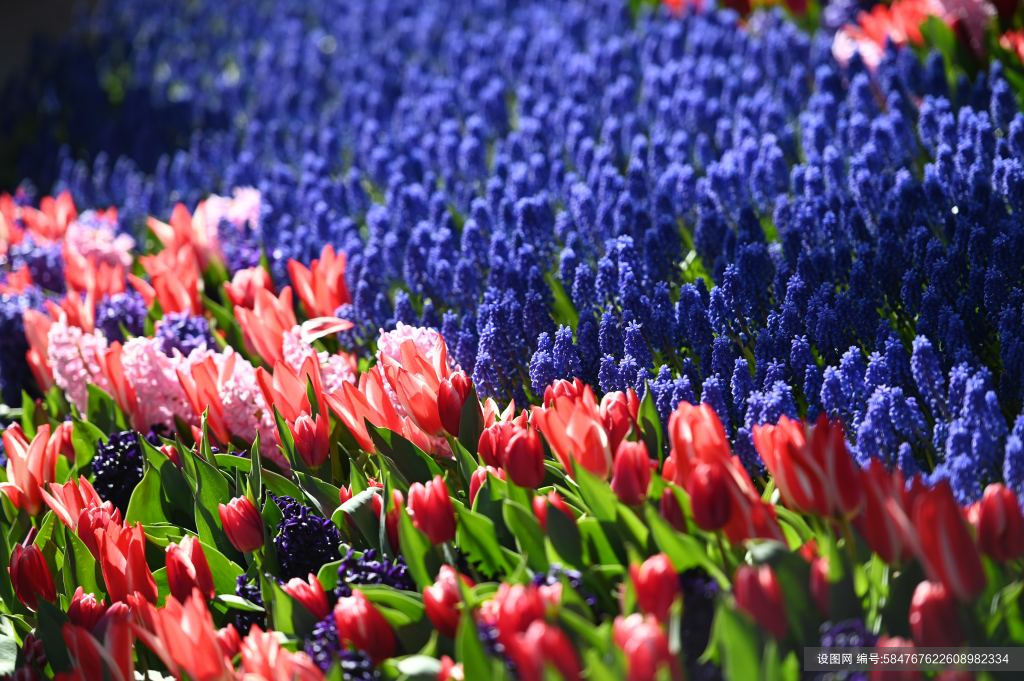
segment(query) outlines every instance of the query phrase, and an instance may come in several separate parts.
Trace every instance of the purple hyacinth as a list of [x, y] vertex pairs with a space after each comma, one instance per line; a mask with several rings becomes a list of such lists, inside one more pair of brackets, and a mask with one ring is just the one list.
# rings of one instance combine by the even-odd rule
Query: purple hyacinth
[[133, 336], [139, 336], [143, 334], [145, 329], [145, 323], [148, 311], [142, 296], [134, 291], [128, 291], [104, 298], [97, 304], [95, 325], [110, 342], [125, 340], [124, 330]]
[[132, 430], [112, 433], [107, 441], [97, 443], [95, 453], [91, 461], [93, 476], [93, 485], [101, 499], [112, 502], [123, 514], [127, 509], [132, 492], [142, 479], [144, 470], [141, 446], [138, 441], [138, 434]]
[[283, 517], [275, 529], [274, 543], [280, 568], [279, 579], [287, 580], [296, 577], [304, 579], [311, 573], [316, 574], [323, 565], [338, 558], [341, 539], [337, 528], [330, 520], [318, 515], [313, 509], [288, 496], [271, 496], [280, 509]]
[[368, 549], [360, 554], [350, 548], [343, 557], [338, 569], [338, 581], [334, 592], [339, 597], [350, 596], [352, 592], [352, 585], [376, 584], [389, 586], [398, 590], [416, 591], [416, 587], [403, 558], [399, 556], [391, 560], [380, 556], [375, 549]]
[[214, 349], [216, 345], [208, 321], [203, 317], [190, 315], [185, 312], [166, 314], [156, 326], [156, 336], [161, 342], [161, 350], [169, 356], [175, 349], [187, 356], [195, 349], [206, 348]]

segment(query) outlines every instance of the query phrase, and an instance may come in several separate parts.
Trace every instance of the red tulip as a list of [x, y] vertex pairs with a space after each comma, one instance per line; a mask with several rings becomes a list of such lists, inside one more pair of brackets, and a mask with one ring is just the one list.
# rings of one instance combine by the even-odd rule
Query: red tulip
[[663, 492], [659, 505], [659, 509], [662, 516], [676, 530], [680, 532], [685, 532], [687, 528], [686, 518], [682, 508], [679, 503], [671, 484], [668, 484]]
[[829, 613], [831, 582], [829, 580], [829, 568], [827, 560], [822, 557], [816, 557], [811, 560], [809, 586], [812, 597], [821, 615], [827, 617]]
[[218, 504], [218, 510], [224, 531], [232, 545], [240, 552], [249, 553], [263, 546], [264, 542], [264, 524], [259, 512], [250, 500], [246, 497], [236, 497], [227, 504]]
[[691, 509], [695, 523], [701, 528], [707, 531], [717, 531], [728, 523], [732, 510], [727, 474], [722, 466], [699, 462], [693, 467], [692, 472], [686, 484], [686, 489], [691, 499]]
[[334, 613], [339, 639], [343, 645], [350, 645], [365, 652], [376, 663], [393, 656], [396, 650], [396, 643], [394, 633], [387, 621], [379, 611], [366, 597], [362, 592], [354, 589], [352, 596], [339, 598]]
[[264, 632], [257, 625], [253, 625], [240, 647], [243, 674], [239, 678], [247, 679], [301, 681], [323, 681], [324, 675], [308, 655], [304, 652], [292, 652], [282, 646], [278, 633], [271, 631]]
[[450, 434], [457, 437], [459, 432], [463, 407], [473, 387], [472, 381], [464, 371], [459, 370], [452, 373], [441, 381], [438, 389], [437, 406], [443, 428]]
[[535, 427], [516, 427], [510, 438], [501, 458], [502, 465], [510, 480], [521, 487], [534, 489], [542, 483], [546, 472], [544, 464], [544, 449]]
[[424, 609], [431, 622], [439, 632], [448, 637], [454, 636], [458, 626], [460, 615], [459, 607], [462, 599], [458, 584], [460, 578], [467, 588], [471, 588], [475, 584], [468, 577], [461, 575], [449, 565], [442, 565], [439, 572], [435, 583], [425, 588], [423, 594]]
[[[623, 652], [628, 662], [628, 672], [627, 681], [653, 681], [658, 678], [681, 679], [681, 673], [678, 656], [672, 654], [667, 637], [657, 620], [652, 617], [635, 613], [625, 617], [620, 616], [615, 619], [613, 627], [613, 638], [615, 643]], [[659, 677], [659, 673], [667, 672], [667, 676]]]
[[962, 602], [971, 602], [984, 588], [986, 579], [978, 551], [954, 498], [948, 481], [943, 480], [937, 485], [920, 493], [914, 502], [913, 523], [920, 537], [919, 556], [930, 579], [941, 583]]
[[450, 656], [444, 655], [440, 659], [441, 664], [438, 674], [437, 681], [463, 681], [465, 680], [463, 663], [456, 663]]
[[853, 459], [847, 450], [841, 425], [837, 422], [831, 422], [822, 413], [813, 429], [782, 415], [777, 425], [758, 425], [753, 428], [754, 443], [768, 470], [772, 473], [784, 502], [795, 510], [823, 515], [851, 515], [861, 506], [863, 496]]
[[227, 297], [233, 306], [239, 306], [249, 309], [254, 307], [257, 291], [265, 290], [273, 294], [273, 284], [269, 274], [262, 266], [239, 269], [234, 275], [231, 281], [224, 284], [224, 290]]
[[205, 599], [197, 591], [182, 603], [172, 597], [167, 598], [164, 607], [158, 608], [135, 595], [130, 596], [129, 601], [133, 616], [133, 629], [142, 641], [156, 654], [175, 678], [187, 673], [190, 678], [216, 680], [233, 678], [233, 670], [229, 658], [224, 652]]
[[288, 261], [288, 273], [296, 292], [309, 317], [332, 317], [339, 306], [351, 302], [345, 279], [347, 255], [343, 252], [335, 252], [334, 247], [328, 244], [321, 251], [320, 258], [312, 260], [308, 268], [294, 259]]
[[292, 426], [292, 435], [296, 450], [306, 465], [315, 468], [323, 464], [327, 459], [330, 453], [330, 444], [328, 418], [326, 414], [321, 412], [314, 418], [305, 413], [299, 415]]
[[[71, 670], [54, 676], [59, 681], [90, 681], [94, 679], [121, 679], [126, 681], [135, 678], [133, 659], [133, 642], [132, 627], [126, 619], [111, 623], [105, 631], [92, 633], [87, 629], [69, 622], [65, 623], [61, 629], [61, 635], [72, 665]], [[102, 641], [96, 639], [101, 635]]]
[[187, 535], [177, 544], [171, 543], [166, 548], [166, 575], [171, 594], [180, 601], [186, 600], [192, 593], [193, 589], [197, 589], [206, 598], [212, 598], [215, 594], [212, 575], [201, 544], [195, 537]]
[[37, 515], [43, 506], [43, 492], [47, 484], [55, 480], [57, 458], [59, 454], [59, 439], [51, 438], [51, 427], [46, 424], [40, 426], [30, 444], [19, 424], [14, 424], [5, 429], [2, 436], [3, 447], [7, 457], [7, 481], [0, 483], [0, 492], [5, 493], [15, 507], [23, 510], [30, 515]]
[[221, 652], [225, 657], [232, 658], [239, 652], [241, 642], [241, 638], [237, 630], [233, 624], [230, 623], [217, 631], [216, 636]]
[[477, 453], [483, 460], [484, 464], [496, 467], [502, 467], [510, 439], [528, 425], [525, 410], [520, 416], [492, 423], [481, 432], [478, 442]]
[[516, 636], [515, 641], [508, 651], [514, 661], [520, 677], [523, 681], [541, 681], [546, 678], [545, 673], [546, 667], [551, 666], [558, 670], [562, 681], [578, 681], [581, 677], [581, 668], [578, 656], [569, 639], [560, 629], [542, 620], [535, 620], [530, 624], [525, 633]]
[[993, 483], [986, 488], [982, 499], [978, 504], [977, 524], [979, 545], [982, 551], [1001, 562], [1011, 561], [1024, 555], [1024, 520], [1018, 498], [1011, 490], [1001, 483]]
[[788, 628], [781, 588], [774, 572], [769, 565], [754, 566], [742, 565], [737, 570], [734, 579], [734, 593], [738, 607], [748, 613], [760, 627], [772, 634], [776, 639], [783, 639], [786, 635]]
[[379, 353], [380, 362], [378, 366], [409, 418], [428, 435], [440, 435], [443, 431], [439, 410], [438, 399], [441, 382], [450, 375], [447, 359], [447, 349], [442, 341], [435, 352], [426, 352], [417, 346], [410, 338], [401, 342], [399, 349], [399, 359], [390, 354]]
[[643, 613], [652, 615], [664, 622], [680, 590], [678, 575], [666, 554], [657, 554], [645, 560], [641, 565], [630, 565], [630, 574], [636, 594], [637, 605]]
[[487, 480], [488, 476], [493, 476], [501, 480], [505, 480], [505, 473], [502, 469], [489, 466], [484, 467], [480, 466], [475, 470], [471, 476], [469, 492], [469, 496], [470, 504], [472, 505], [480, 489]]
[[293, 578], [286, 583], [282, 585], [282, 589], [289, 595], [300, 603], [319, 620], [325, 617], [330, 611], [330, 607], [326, 593], [318, 578], [310, 573], [305, 581], [299, 578]]
[[959, 615], [956, 601], [941, 583], [926, 581], [922, 581], [915, 589], [910, 605], [909, 622], [913, 639], [917, 645], [925, 647], [957, 647], [963, 644], [965, 640], [959, 621]]
[[385, 514], [385, 528], [389, 543], [394, 554], [399, 551], [399, 533], [400, 509], [405, 506], [405, 501], [402, 493], [395, 488], [392, 492], [392, 508]]
[[650, 459], [645, 443], [638, 441], [622, 441], [619, 445], [614, 458], [611, 487], [621, 502], [631, 506], [641, 505], [646, 500], [651, 478], [652, 465], [657, 465]]
[[39, 547], [34, 544], [26, 546], [19, 544], [14, 547], [10, 561], [9, 572], [15, 593], [20, 601], [31, 610], [36, 610], [38, 598], [51, 602], [56, 601], [56, 591], [51, 571]]
[[571, 509], [561, 496], [556, 491], [552, 490], [545, 495], [540, 495], [533, 497], [532, 502], [533, 511], [542, 529], [546, 530], [547, 526], [548, 508], [549, 504], [555, 507], [571, 520], [575, 521], [575, 515]]
[[455, 536], [455, 516], [445, 481], [439, 475], [425, 485], [421, 483], [413, 483], [409, 488], [408, 513], [414, 525], [421, 531], [425, 533], [433, 544], [439, 544], [453, 540]]
[[49, 491], [41, 490], [41, 496], [47, 505], [66, 526], [73, 529], [77, 527], [78, 519], [82, 511], [87, 508], [101, 506], [103, 502], [89, 481], [83, 476], [79, 476], [78, 481], [71, 480], [62, 485], [55, 483], [49, 483]]
[[625, 392], [617, 391], [606, 393], [600, 403], [600, 411], [605, 429], [608, 434], [610, 447], [613, 452], [618, 450], [619, 445], [632, 430], [637, 428], [639, 407], [640, 403], [635, 391], [630, 387]]
[[113, 524], [120, 526], [122, 522], [119, 510], [113, 507], [112, 502], [106, 502], [99, 506], [92, 506], [84, 508], [78, 516], [75, 526], [78, 536], [98, 561], [100, 555], [98, 542], [96, 536], [97, 530], [105, 529], [108, 525]]
[[[683, 401], [669, 418], [669, 434], [672, 448], [663, 468], [663, 475], [667, 480], [687, 488], [687, 484], [701, 463], [719, 470], [720, 476], [725, 482], [729, 507], [728, 519], [722, 530], [731, 542], [737, 543], [753, 538], [767, 538], [781, 540], [783, 536], [775, 518], [774, 508], [763, 500], [738, 457], [732, 454], [721, 423], [713, 409], [705, 403], [698, 406]], [[713, 508], [705, 506], [700, 512], [709, 512], [707, 520], [713, 527], [716, 514], [710, 512]], [[702, 473], [706, 478], [714, 474]]]
[[[920, 681], [923, 677], [922, 672], [915, 670], [895, 671], [891, 671], [880, 669], [875, 669], [870, 672], [870, 677], [871, 681]], [[876, 642], [875, 647], [879, 649], [878, 653], [884, 653], [885, 649], [898, 648], [904, 648], [912, 650], [915, 648], [913, 641], [899, 637], [890, 637], [882, 635]]]
[[101, 572], [112, 602], [127, 601], [128, 596], [136, 593], [145, 600], [155, 602], [157, 598], [157, 588], [152, 574], [145, 560], [145, 535], [141, 524], [122, 526], [112, 522], [104, 528], [96, 531], [96, 536]]
[[571, 380], [559, 379], [555, 381], [545, 389], [543, 403], [546, 406], [550, 406], [554, 399], [560, 397], [567, 397], [574, 400], [584, 392], [585, 385], [578, 377]]
[[889, 564], [897, 563], [907, 558], [912, 552], [917, 536], [909, 517], [912, 509], [910, 496], [906, 489], [905, 480], [901, 472], [897, 470], [890, 473], [878, 459], [873, 459], [868, 466], [859, 473], [864, 494], [864, 503], [854, 523], [870, 548]]
[[510, 584], [502, 583], [493, 600], [493, 613], [500, 640], [507, 647], [515, 644], [517, 635], [524, 633], [533, 622], [544, 618], [547, 612], [549, 603], [539, 588], [535, 585]]
[[589, 386], [584, 386], [581, 392], [574, 397], [566, 395], [555, 396], [547, 407], [532, 406], [532, 420], [540, 430], [565, 469], [572, 472], [573, 461], [592, 474], [604, 479], [608, 477], [612, 467], [612, 451], [610, 441], [593, 392]]
[[82, 587], [78, 586], [72, 598], [68, 608], [68, 619], [74, 624], [89, 630], [94, 629], [107, 610], [105, 602], [90, 593], [86, 593]]

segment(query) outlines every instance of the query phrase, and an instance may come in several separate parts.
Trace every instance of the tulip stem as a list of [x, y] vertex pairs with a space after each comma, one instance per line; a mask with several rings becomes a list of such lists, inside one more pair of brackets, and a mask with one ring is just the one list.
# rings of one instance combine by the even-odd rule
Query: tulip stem
[[732, 565], [725, 547], [725, 545], [721, 531], [716, 531], [714, 534], [716, 539], [716, 543], [721, 556], [722, 565], [726, 574], [731, 574], [732, 570]]

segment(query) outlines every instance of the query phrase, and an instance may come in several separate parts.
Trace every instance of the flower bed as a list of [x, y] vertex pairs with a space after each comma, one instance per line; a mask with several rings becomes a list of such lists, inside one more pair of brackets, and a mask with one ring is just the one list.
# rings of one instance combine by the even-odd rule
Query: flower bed
[[5, 417], [0, 556], [0, 671], [20, 678], [129, 679], [139, 672], [191, 679], [802, 678], [804, 646], [956, 647], [1021, 644], [1024, 462], [1024, 273], [1016, 257], [1024, 240], [1024, 124], [1012, 43], [1013, 22], [985, 4], [895, 4], [860, 15], [812, 5], [714, 10], [680, 3], [512, 2], [172, 3], [100, 3], [7, 99], [33, 103], [4, 113], [17, 172], [31, 179], [0, 199], [0, 377]]

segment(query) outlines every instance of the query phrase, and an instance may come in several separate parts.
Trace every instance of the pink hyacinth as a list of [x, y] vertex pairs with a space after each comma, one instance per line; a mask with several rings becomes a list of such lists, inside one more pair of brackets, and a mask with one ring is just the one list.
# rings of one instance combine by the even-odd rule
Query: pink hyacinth
[[330, 354], [326, 352], [317, 352], [304, 336], [300, 326], [296, 326], [282, 336], [282, 351], [285, 363], [296, 373], [301, 372], [301, 367], [308, 357], [315, 357], [318, 361], [320, 367], [325, 389], [329, 394], [341, 390], [343, 383], [356, 383], [358, 379], [354, 358], [348, 354]]
[[258, 228], [261, 208], [261, 195], [258, 189], [250, 187], [234, 188], [231, 197], [216, 195], [212, 195], [197, 206], [193, 219], [201, 221], [205, 226], [207, 230], [211, 230], [215, 234], [221, 220], [225, 220], [240, 229], [248, 223], [254, 228]]
[[91, 383], [104, 390], [109, 391], [110, 387], [99, 366], [98, 358], [107, 347], [107, 340], [100, 332], [87, 333], [77, 326], [68, 325], [66, 316], [62, 315], [60, 319], [51, 325], [48, 334], [47, 360], [53, 371], [55, 384], [63, 390], [70, 402], [82, 413], [87, 412], [88, 400], [87, 386]]
[[[381, 330], [378, 342], [378, 362], [383, 354], [397, 360], [401, 360], [401, 344], [407, 340], [412, 340], [421, 354], [434, 364], [443, 350], [445, 343], [444, 339], [436, 330], [426, 327], [416, 327], [397, 322], [395, 329], [391, 331]], [[448, 359], [448, 367], [451, 371], [459, 369], [449, 354]]]
[[175, 416], [192, 425], [199, 424], [178, 381], [176, 370], [202, 358], [206, 351], [196, 350], [187, 358], [176, 352], [174, 356], [166, 356], [161, 349], [161, 342], [155, 338], [137, 337], [125, 342], [122, 359], [126, 377], [135, 389], [145, 422], [150, 425], [161, 424], [173, 428], [175, 424]]
[[[242, 440], [251, 442], [259, 433], [261, 445], [261, 455], [286, 470], [290, 467], [277, 446], [276, 425], [272, 410], [267, 405], [257, 382], [255, 370], [251, 363], [239, 356], [235, 358], [233, 369], [229, 376], [222, 376], [218, 387], [218, 391], [223, 407], [225, 423], [231, 433]], [[231, 347], [213, 356], [219, 370], [223, 368], [234, 351]]]
[[68, 226], [65, 236], [65, 246], [96, 264], [103, 263], [112, 266], [130, 267], [132, 260], [132, 252], [135, 247], [135, 241], [130, 235], [116, 233], [116, 224], [92, 211], [88, 211], [80, 216]]

